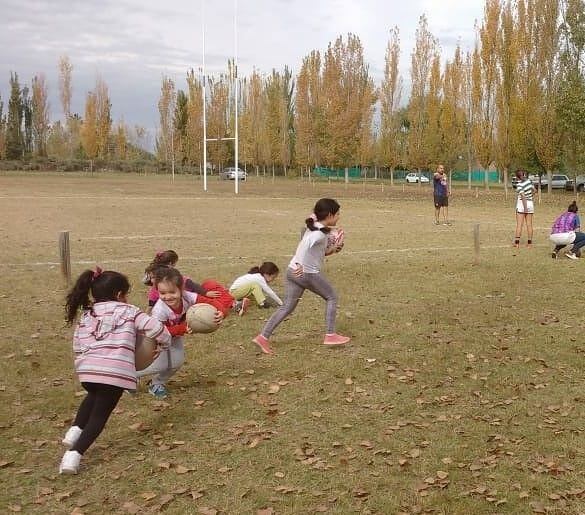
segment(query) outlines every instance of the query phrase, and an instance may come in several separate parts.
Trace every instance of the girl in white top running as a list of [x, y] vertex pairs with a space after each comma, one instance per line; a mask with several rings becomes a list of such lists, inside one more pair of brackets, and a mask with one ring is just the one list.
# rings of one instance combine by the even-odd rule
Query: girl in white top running
[[268, 321], [260, 333], [253, 340], [265, 354], [274, 354], [268, 340], [275, 328], [288, 316], [293, 312], [306, 289], [315, 293], [326, 301], [326, 332], [323, 343], [330, 346], [346, 344], [351, 338], [335, 333], [335, 322], [337, 306], [337, 294], [321, 271], [326, 251], [328, 235], [332, 227], [336, 225], [340, 216], [339, 211], [340, 207], [336, 200], [322, 197], [315, 205], [312, 216], [306, 220], [307, 230], [304, 234], [288, 267], [285, 282], [285, 299], [283, 305], [279, 307]]
[[230, 294], [238, 301], [241, 301], [240, 307], [238, 313], [241, 316], [245, 313], [251, 302], [252, 297], [255, 301], [260, 308], [267, 308], [277, 306], [281, 306], [283, 303], [279, 296], [275, 293], [269, 285], [275, 280], [279, 273], [279, 269], [277, 265], [272, 262], [264, 262], [259, 266], [253, 267], [245, 274], [235, 279], [229, 289]]

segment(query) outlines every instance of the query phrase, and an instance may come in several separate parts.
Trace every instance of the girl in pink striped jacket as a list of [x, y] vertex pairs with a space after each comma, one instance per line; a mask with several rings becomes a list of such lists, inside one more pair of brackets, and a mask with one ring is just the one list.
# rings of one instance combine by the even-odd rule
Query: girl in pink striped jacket
[[143, 332], [145, 336], [153, 338], [159, 343], [158, 353], [161, 347], [168, 347], [172, 337], [161, 322], [144, 313], [137, 307], [126, 303], [130, 285], [128, 279], [116, 271], [101, 271], [98, 267], [95, 272], [88, 269], [80, 275], [67, 297], [65, 309], [67, 322], [71, 325], [82, 308], [74, 333], [73, 346], [75, 357], [75, 369], [82, 386], [88, 392], [78, 409], [74, 422], [65, 435], [62, 443], [70, 449], [64, 453], [60, 467], [60, 473], [77, 474], [82, 456], [103, 430], [110, 415], [116, 406], [124, 390], [135, 390], [137, 382], [135, 363], [135, 351], [137, 331]]

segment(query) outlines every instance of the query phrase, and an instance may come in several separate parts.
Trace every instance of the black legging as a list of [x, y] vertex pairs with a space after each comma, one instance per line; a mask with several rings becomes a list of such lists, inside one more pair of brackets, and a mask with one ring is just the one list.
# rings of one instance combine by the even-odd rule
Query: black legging
[[124, 390], [119, 387], [104, 384], [83, 382], [82, 386], [88, 393], [80, 405], [73, 425], [82, 429], [82, 432], [78, 440], [71, 450], [78, 451], [81, 455], [88, 449], [101, 433], [109, 417], [119, 401], [122, 395]]

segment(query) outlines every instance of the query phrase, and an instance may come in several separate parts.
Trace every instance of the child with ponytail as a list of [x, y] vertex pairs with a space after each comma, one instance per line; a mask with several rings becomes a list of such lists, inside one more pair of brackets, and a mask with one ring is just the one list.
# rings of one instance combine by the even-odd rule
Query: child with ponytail
[[282, 301], [269, 285], [275, 280], [279, 272], [278, 266], [272, 262], [264, 262], [259, 266], [254, 266], [245, 274], [235, 279], [229, 289], [230, 294], [238, 301], [241, 301], [239, 308], [238, 313], [241, 317], [246, 311], [253, 298], [260, 308], [266, 308], [283, 305]]
[[322, 198], [314, 206], [313, 213], [305, 222], [308, 230], [304, 234], [288, 267], [285, 282], [285, 299], [283, 305], [279, 307], [265, 325], [261, 333], [254, 338], [253, 342], [266, 354], [274, 354], [268, 340], [272, 333], [280, 323], [294, 311], [305, 290], [309, 290], [323, 298], [326, 302], [326, 333], [322, 344], [329, 346], [343, 345], [348, 342], [351, 338], [335, 333], [335, 323], [337, 307], [337, 294], [321, 271], [327, 247], [328, 234], [338, 221], [340, 206], [334, 199]]
[[64, 453], [58, 472], [65, 474], [77, 474], [82, 456], [101, 433], [124, 390], [135, 390], [137, 382], [135, 363], [136, 332], [143, 332], [145, 336], [155, 339], [159, 345], [154, 355], [171, 343], [171, 336], [162, 323], [141, 311], [138, 307], [128, 304], [129, 282], [125, 276], [115, 271], [105, 271], [96, 267], [95, 271], [87, 270], [81, 274], [66, 298], [66, 320], [70, 325], [78, 318], [73, 338], [73, 349], [75, 357], [75, 369], [82, 386], [88, 393], [79, 407], [73, 424], [66, 433], [62, 443], [70, 449]]

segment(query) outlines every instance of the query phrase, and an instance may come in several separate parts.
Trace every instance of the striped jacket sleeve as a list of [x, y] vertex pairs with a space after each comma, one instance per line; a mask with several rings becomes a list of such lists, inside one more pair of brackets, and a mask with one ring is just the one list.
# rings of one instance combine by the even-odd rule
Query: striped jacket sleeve
[[135, 326], [138, 331], [143, 331], [147, 337], [153, 338], [166, 349], [171, 344], [171, 335], [163, 324], [157, 319], [148, 315], [140, 310], [135, 319]]

